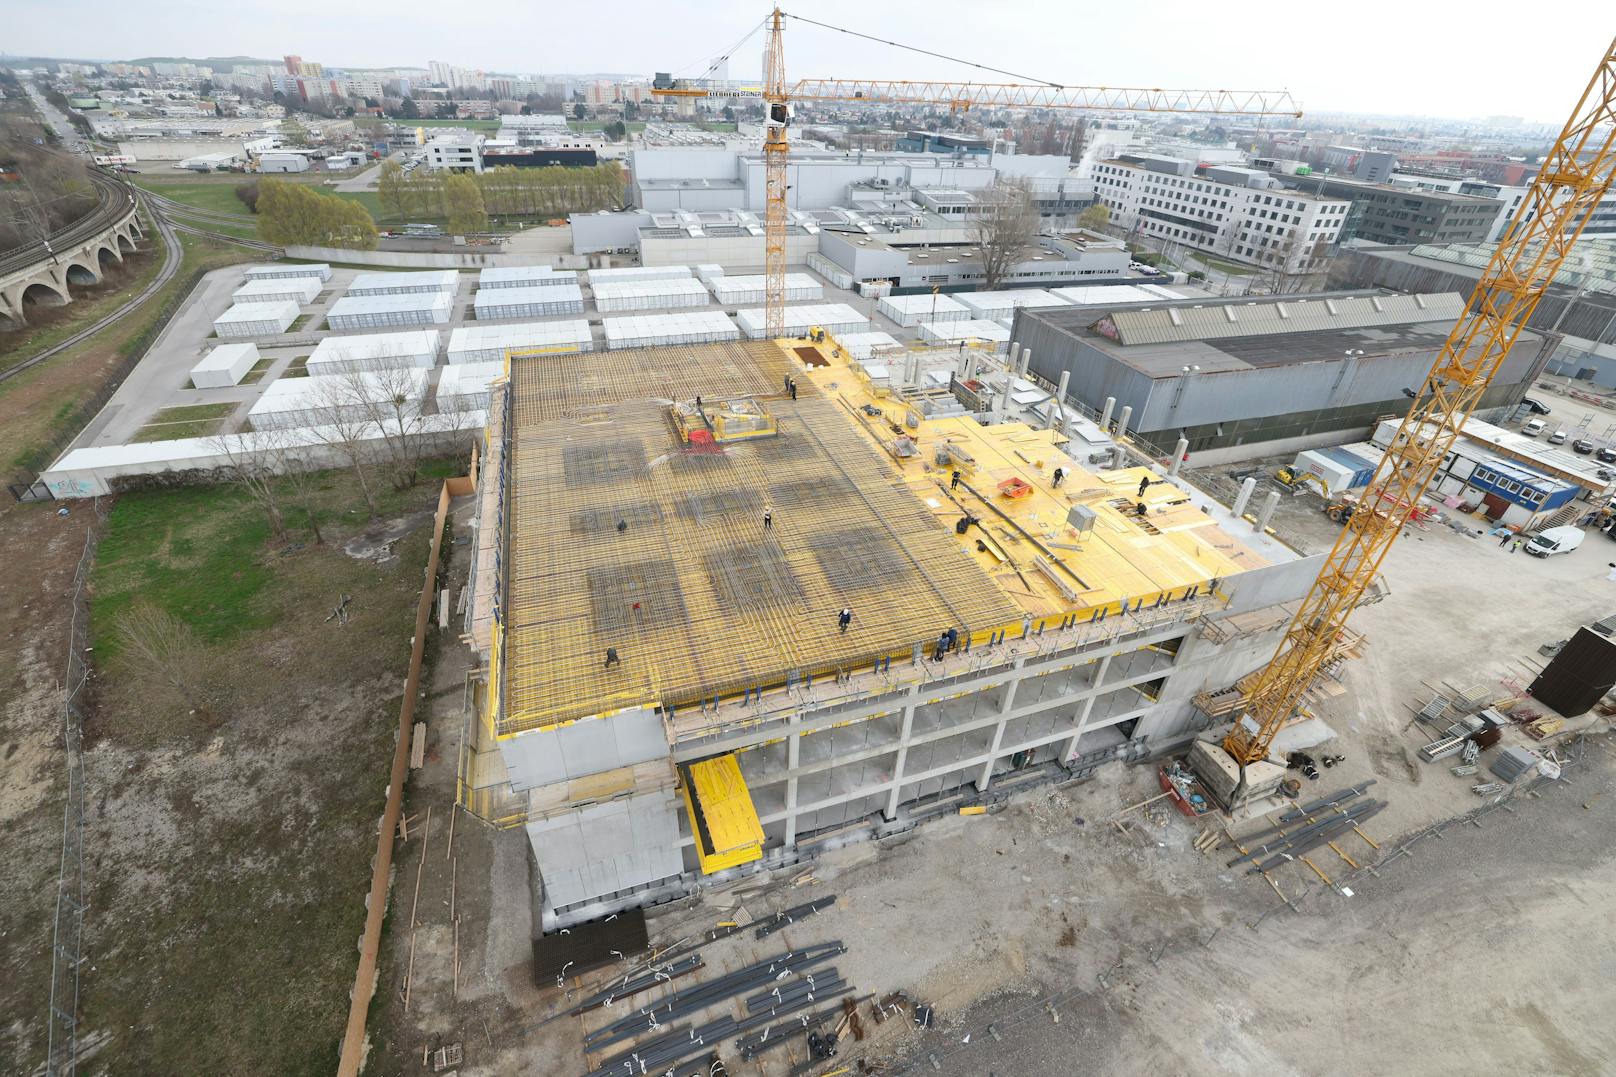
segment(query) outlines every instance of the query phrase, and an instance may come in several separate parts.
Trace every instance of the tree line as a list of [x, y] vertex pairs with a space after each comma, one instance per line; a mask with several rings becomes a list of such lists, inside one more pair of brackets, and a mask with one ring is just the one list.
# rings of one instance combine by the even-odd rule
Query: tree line
[[258, 182], [254, 208], [257, 215], [257, 233], [264, 241], [282, 246], [305, 245], [371, 250], [377, 247], [378, 234], [374, 219], [361, 203], [321, 192], [305, 184], [265, 178]]
[[421, 171], [406, 174], [396, 160], [385, 161], [378, 182], [378, 197], [386, 219], [405, 220], [416, 217], [448, 217], [451, 231], [478, 231], [486, 228], [488, 215], [561, 217], [569, 213], [622, 208], [624, 193], [624, 174], [617, 162], [607, 162], [591, 167], [563, 167], [520, 168], [507, 165], [494, 168], [480, 174]]

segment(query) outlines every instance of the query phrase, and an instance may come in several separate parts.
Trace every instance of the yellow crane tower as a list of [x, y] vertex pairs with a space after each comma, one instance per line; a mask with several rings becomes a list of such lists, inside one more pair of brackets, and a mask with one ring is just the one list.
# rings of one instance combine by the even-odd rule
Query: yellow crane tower
[[1311, 590], [1295, 614], [1276, 653], [1247, 694], [1242, 712], [1222, 744], [1240, 771], [1233, 802], [1263, 790], [1247, 784], [1247, 766], [1266, 760], [1276, 733], [1298, 716], [1302, 695], [1337, 648], [1347, 619], [1372, 582], [1410, 515], [1601, 199], [1610, 191], [1616, 170], [1616, 41], [1611, 43], [1471, 294], [1467, 307], [1448, 337], [1375, 474], [1325, 562]]
[[785, 17], [859, 37], [868, 36], [774, 9], [767, 20], [763, 85], [751, 86], [696, 80], [657, 79], [651, 94], [664, 97], [760, 99], [764, 104], [766, 201], [765, 224], [766, 329], [773, 338], [784, 334], [784, 281], [786, 268], [788, 131], [793, 101], [814, 101], [852, 104], [945, 106], [953, 110], [985, 107], [1300, 117], [1301, 113], [1288, 93], [1281, 91], [1196, 90], [1071, 86], [1045, 82], [986, 83], [949, 81], [802, 79], [788, 84], [784, 68], [783, 35]]

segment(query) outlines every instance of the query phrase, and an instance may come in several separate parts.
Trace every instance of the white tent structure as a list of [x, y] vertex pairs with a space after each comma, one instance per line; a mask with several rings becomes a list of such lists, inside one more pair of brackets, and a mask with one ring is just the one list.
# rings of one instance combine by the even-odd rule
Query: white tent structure
[[234, 387], [258, 363], [259, 355], [256, 345], [251, 343], [222, 344], [212, 349], [190, 372], [190, 383], [197, 389]]
[[359, 371], [412, 367], [429, 368], [435, 365], [441, 335], [436, 329], [394, 333], [326, 337], [320, 341], [306, 363], [309, 374], [317, 376]]
[[708, 343], [739, 340], [741, 334], [738, 328], [722, 311], [704, 310], [688, 312], [610, 317], [603, 320], [608, 350], [683, 344]]
[[249, 410], [248, 418], [254, 430], [316, 426], [324, 423], [418, 417], [428, 382], [429, 372], [418, 367], [392, 370], [356, 372], [340, 376], [316, 376], [278, 379], [270, 384]]
[[448, 323], [454, 301], [448, 292], [418, 292], [383, 295], [346, 296], [336, 301], [328, 311], [326, 320], [332, 330], [347, 331]]
[[547, 322], [485, 326], [466, 326], [453, 330], [449, 339], [447, 360], [452, 365], [491, 362], [503, 362], [507, 351], [531, 349], [560, 352], [592, 351], [594, 347], [590, 324], [582, 319]]
[[[868, 319], [846, 304], [820, 304], [784, 308], [784, 333], [788, 336], [803, 337], [813, 328], [821, 328], [834, 335], [865, 330], [869, 325]], [[737, 312], [736, 318], [744, 335], [749, 339], [765, 339], [768, 335], [765, 309], [761, 308], [747, 308]]]
[[287, 299], [275, 302], [253, 303], [237, 303], [213, 321], [214, 331], [221, 340], [240, 340], [273, 336], [284, 332], [299, 318], [298, 304]]

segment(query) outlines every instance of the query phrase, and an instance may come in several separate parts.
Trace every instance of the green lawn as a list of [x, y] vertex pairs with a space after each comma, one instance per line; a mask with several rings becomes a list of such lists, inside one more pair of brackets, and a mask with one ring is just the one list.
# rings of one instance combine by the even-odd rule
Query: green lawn
[[243, 377], [240, 384], [255, 384], [261, 381], [275, 361], [275, 357], [262, 357]]
[[253, 177], [232, 174], [211, 179], [184, 179], [141, 175], [133, 179], [136, 185], [159, 195], [201, 210], [240, 217], [250, 225], [252, 217], [246, 206], [235, 197], [234, 191], [237, 186], [251, 182]]
[[208, 419], [154, 424], [148, 424], [140, 428], [131, 439], [133, 443], [142, 443], [190, 438], [210, 437], [221, 432], [223, 421], [218, 419]]

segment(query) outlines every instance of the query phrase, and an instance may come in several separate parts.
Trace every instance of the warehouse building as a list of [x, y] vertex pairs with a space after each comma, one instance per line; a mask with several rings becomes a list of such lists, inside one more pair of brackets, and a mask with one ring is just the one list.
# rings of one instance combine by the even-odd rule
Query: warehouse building
[[[970, 223], [950, 221], [924, 211], [913, 214], [858, 214], [860, 227], [850, 230], [825, 231], [820, 234], [820, 253], [857, 281], [887, 281], [896, 293], [922, 293], [937, 288], [948, 292], [981, 289], [987, 277], [982, 252]], [[1060, 235], [1042, 235], [1015, 256], [1001, 277], [1001, 286], [1047, 288], [1052, 286], [1120, 282], [1131, 276], [1129, 256], [1124, 242], [1084, 231]]]
[[[1019, 380], [982, 353], [915, 357], [875, 378], [833, 348], [759, 342], [622, 351], [608, 367], [585, 355], [512, 365], [509, 385], [495, 384], [466, 632], [486, 656], [461, 776], [462, 804], [483, 818], [525, 828], [537, 867], [539, 922], [549, 931], [794, 861], [822, 839], [876, 838], [991, 795], [1003, 784], [1083, 776], [1110, 759], [1141, 759], [1184, 743], [1209, 721], [1195, 703], [1263, 663], [1318, 566], [1195, 490], [1131, 457], [1083, 419], [1038, 429], [1007, 413], [985, 427], [948, 391], [962, 373], [1003, 400]], [[1020, 539], [1012, 572], [997, 533], [967, 521], [991, 503]], [[957, 512], [938, 510], [937, 455], [962, 472]], [[917, 401], [948, 396], [952, 412], [922, 415]], [[611, 415], [611, 422], [579, 424], [580, 411]], [[798, 381], [796, 398], [779, 393], [787, 376]]]
[[[1165, 455], [1182, 436], [1193, 452], [1231, 458], [1327, 445], [1384, 417], [1406, 412], [1409, 392], [1421, 385], [1465, 303], [1459, 294], [1402, 295], [1381, 291], [1357, 291], [1272, 299], [1205, 299], [1019, 310], [1011, 339], [1031, 351], [1030, 369], [1051, 385], [1068, 377], [1071, 399], [1089, 409], [1127, 416], [1127, 428]], [[1483, 411], [1513, 407], [1541, 371], [1553, 349], [1553, 338], [1524, 330], [1479, 405]]]
[[435, 366], [440, 343], [440, 334], [436, 329], [396, 333], [325, 337], [320, 341], [305, 364], [310, 375], [328, 375], [409, 367], [428, 368]]
[[464, 326], [451, 331], [448, 347], [448, 364], [455, 365], [495, 362], [503, 362], [508, 351], [589, 351], [593, 349], [591, 329], [587, 320], [565, 320], [525, 324], [486, 326]]
[[604, 318], [603, 325], [608, 349], [656, 347], [684, 344], [713, 343], [738, 340], [741, 332], [724, 312], [715, 310], [697, 311]]
[[583, 293], [576, 283], [567, 282], [549, 285], [484, 289], [479, 289], [474, 298], [474, 310], [478, 320], [491, 320], [547, 317], [584, 313]]
[[316, 427], [341, 422], [381, 421], [395, 424], [418, 419], [428, 384], [429, 371], [416, 368], [361, 372], [343, 377], [280, 378], [269, 384], [248, 412], [248, 420], [254, 430]]
[[319, 278], [309, 276], [262, 279], [250, 279], [232, 294], [232, 302], [243, 303], [289, 301], [301, 305], [312, 302], [322, 289]]
[[322, 263], [314, 264], [280, 264], [253, 266], [246, 268], [245, 277], [249, 280], [258, 280], [303, 277], [312, 277], [322, 282], [328, 281], [332, 274], [330, 265]]
[[578, 276], [577, 271], [562, 271], [546, 265], [485, 268], [479, 271], [477, 289], [529, 287], [570, 283], [577, 284]]
[[242, 379], [259, 361], [259, 354], [256, 345], [251, 343], [222, 344], [214, 348], [190, 370], [190, 382], [193, 387], [199, 389], [232, 387], [240, 383]]
[[459, 273], [453, 270], [392, 272], [371, 272], [358, 274], [343, 295], [349, 297], [411, 294], [441, 292], [452, 294], [458, 289]]
[[[868, 330], [870, 320], [846, 304], [831, 304], [812, 304], [785, 308], [783, 312], [783, 332], [788, 336], [806, 336], [815, 329], [834, 335]], [[747, 308], [736, 312], [736, 320], [745, 338], [753, 340], [766, 339], [772, 334], [768, 333], [766, 311], [762, 308]]]
[[299, 305], [290, 299], [268, 302], [238, 302], [213, 321], [214, 333], [222, 340], [240, 340], [277, 335], [289, 329], [299, 316]]
[[643, 280], [591, 281], [595, 308], [602, 313], [706, 306], [712, 298], [706, 286], [696, 278], [687, 277], [675, 279]]
[[335, 302], [328, 311], [327, 322], [332, 330], [349, 331], [447, 323], [453, 306], [453, 293], [443, 291], [390, 294], [347, 295]]
[[454, 413], [486, 410], [489, 405], [489, 390], [494, 381], [504, 376], [506, 363], [502, 360], [457, 364], [445, 368], [440, 377], [435, 398], [439, 413]]

